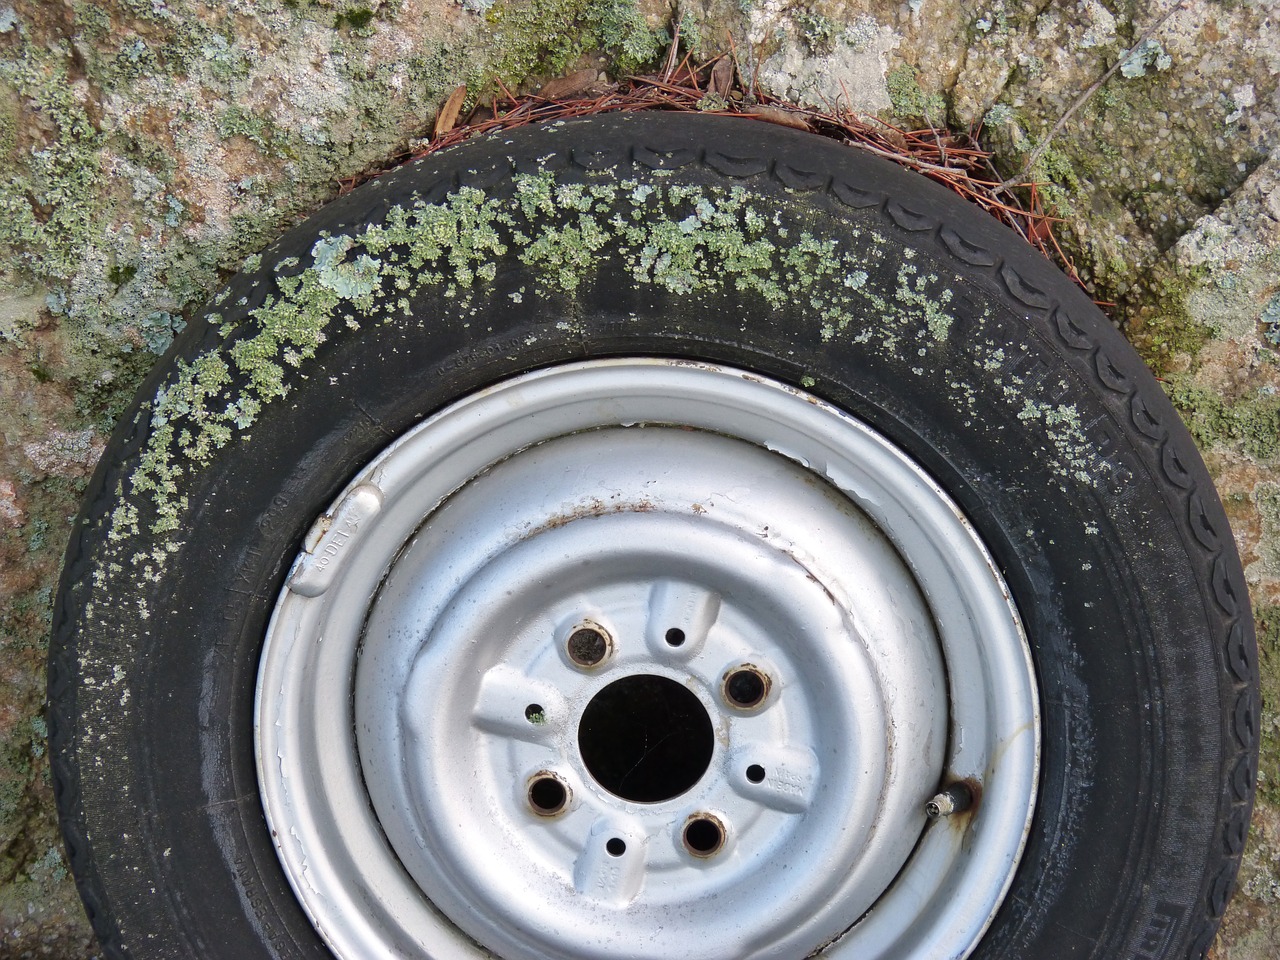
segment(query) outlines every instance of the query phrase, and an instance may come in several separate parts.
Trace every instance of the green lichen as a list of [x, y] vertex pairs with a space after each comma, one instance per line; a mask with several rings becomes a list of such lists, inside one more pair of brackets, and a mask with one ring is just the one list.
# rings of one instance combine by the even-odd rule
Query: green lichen
[[1166, 389], [1197, 442], [1204, 449], [1231, 447], [1241, 449], [1250, 456], [1261, 461], [1271, 461], [1280, 455], [1280, 395], [1259, 391], [1235, 401], [1229, 400], [1219, 392], [1179, 379], [1166, 384]]
[[1146, 39], [1131, 50], [1125, 59], [1120, 69], [1121, 75], [1129, 80], [1147, 76], [1149, 70], [1160, 72], [1168, 71], [1173, 63], [1172, 58], [1158, 41], [1153, 39]]
[[335, 16], [334, 29], [350, 28], [359, 35], [362, 31], [367, 31], [375, 16], [374, 11], [368, 8], [360, 7], [356, 7], [343, 11], [339, 11]]
[[[165, 191], [161, 178], [127, 158], [127, 144], [102, 132], [86, 110], [83, 84], [77, 85], [68, 71], [71, 59], [63, 45], [25, 42], [0, 59], [0, 82], [13, 90], [25, 122], [25, 136], [0, 187], [0, 246], [5, 250], [5, 268], [26, 282], [49, 290], [46, 308], [68, 320], [78, 339], [69, 345], [75, 354], [72, 364], [97, 369], [84, 371], [88, 383], [103, 382], [104, 367], [120, 366], [111, 353], [145, 348], [160, 353], [182, 321], [179, 313], [185, 304], [173, 298], [186, 290], [190, 302], [204, 295], [218, 274], [211, 264], [201, 264], [196, 277], [180, 267], [182, 256], [168, 241], [164, 225], [147, 215], [172, 217], [181, 204]], [[89, 55], [87, 65], [102, 66]]]
[[1062, 149], [1050, 146], [1041, 155], [1029, 174], [1029, 179], [1038, 184], [1038, 191], [1046, 209], [1056, 216], [1068, 216], [1074, 212], [1078, 203], [1089, 194], [1089, 187], [1076, 162]]
[[[470, 30], [418, 27], [397, 40], [397, 58], [375, 55], [386, 41], [385, 22], [398, 5], [354, 0], [211, 7], [173, 0], [165, 4], [101, 5], [80, 1], [70, 4], [57, 28], [38, 33], [24, 20], [0, 52], [0, 150], [8, 171], [0, 186], [0, 267], [20, 284], [41, 287], [50, 312], [76, 336], [86, 384], [114, 382], [123, 397], [135, 379], [130, 354], [162, 352], [190, 315], [245, 256], [269, 244], [296, 215], [331, 198], [334, 184], [397, 152], [438, 108], [442, 97], [464, 79], [478, 92], [495, 75], [514, 87], [533, 72], [556, 73], [588, 51], [605, 50], [621, 73], [655, 62], [665, 48], [666, 32], [649, 26], [633, 0], [504, 0]], [[123, 405], [113, 391], [90, 386], [100, 416]]]
[[[779, 305], [789, 295], [809, 295], [814, 309], [842, 328], [852, 319], [834, 299], [819, 292], [839, 270], [847, 273], [851, 292], [867, 278], [834, 244], [803, 233], [781, 248], [775, 236], [785, 233], [738, 188], [728, 191], [614, 180], [587, 185], [558, 183], [550, 174], [517, 176], [511, 200], [489, 198], [479, 190], [464, 187], [443, 203], [393, 207], [383, 224], [371, 225], [358, 234], [323, 237], [311, 250], [312, 263], [300, 272], [278, 277], [278, 293], [251, 313], [245, 331], [230, 347], [180, 362], [171, 382], [159, 390], [151, 405], [152, 433], [145, 453], [114, 516], [111, 537], [117, 540], [146, 528], [155, 534], [175, 534], [186, 506], [181, 481], [254, 423], [263, 406], [287, 395], [291, 372], [313, 356], [339, 314], [381, 315], [384, 322], [393, 318], [386, 305], [403, 303], [430, 286], [465, 303], [477, 288], [487, 288], [496, 276], [495, 260], [515, 246], [523, 263], [538, 270], [540, 296], [552, 291], [572, 294], [594, 270], [605, 245], [611, 245], [637, 281], [686, 295], [727, 281]], [[616, 212], [624, 195], [631, 202], [631, 217]], [[138, 501], [149, 503], [150, 520], [143, 521]], [[674, 215], [649, 216], [663, 209]]]
[[1272, 805], [1280, 805], [1280, 604], [1257, 604], [1254, 611], [1259, 651], [1259, 667], [1262, 704], [1261, 729], [1261, 753], [1259, 762], [1258, 791], [1260, 798]]
[[887, 89], [895, 114], [906, 119], [923, 119], [938, 124], [946, 118], [947, 104], [942, 95], [936, 92], [927, 92], [921, 87], [917, 70], [909, 64], [904, 63], [889, 72], [885, 78]]
[[953, 298], [952, 290], [947, 289], [937, 290], [938, 278], [932, 275], [920, 276], [912, 265], [907, 264], [900, 270], [897, 292], [897, 300], [922, 317], [931, 337], [938, 342], [946, 340], [955, 318], [947, 309]]
[[343, 258], [354, 244], [353, 238], [346, 236], [321, 239], [313, 247], [311, 253], [314, 260], [314, 270], [319, 283], [345, 300], [354, 300], [369, 296], [379, 285], [378, 264], [366, 254], [361, 254], [353, 261], [348, 261]]
[[139, 332], [148, 351], [157, 356], [165, 353], [176, 335], [186, 328], [186, 321], [183, 317], [163, 311], [155, 311], [140, 319], [138, 326]]
[[1213, 333], [1206, 324], [1192, 315], [1188, 306], [1188, 299], [1205, 277], [1205, 270], [1173, 269], [1166, 263], [1158, 264], [1147, 276], [1144, 289], [1145, 301], [1131, 311], [1128, 333], [1130, 341], [1157, 376], [1168, 379], [1172, 376], [1171, 366], [1180, 357], [1195, 357], [1211, 338]]
[[[498, 260], [512, 252], [537, 278], [510, 297], [574, 297], [605, 260], [622, 265], [636, 283], [690, 298], [727, 286], [775, 308], [799, 302], [819, 321], [824, 338], [847, 336], [890, 354], [909, 352], [915, 364], [953, 339], [952, 293], [938, 276], [919, 269], [913, 249], [903, 250], [894, 285], [882, 294], [869, 279], [869, 267], [885, 263], [890, 245], [877, 233], [849, 227], [862, 244], [843, 243], [788, 225], [776, 203], [763, 205], [742, 186], [728, 189], [686, 185], [659, 179], [651, 184], [602, 172], [586, 183], [562, 182], [547, 172], [514, 176], [511, 196], [490, 196], [475, 188], [461, 188], [440, 203], [417, 202], [390, 208], [384, 220], [350, 233], [320, 237], [305, 265], [292, 259], [276, 266], [276, 290], [239, 325], [221, 325], [229, 344], [182, 362], [151, 402], [151, 438], [113, 517], [113, 541], [147, 531], [166, 537], [160, 550], [133, 560], [149, 576], [176, 545], [186, 503], [183, 482], [254, 425], [264, 407], [286, 396], [297, 373], [341, 323], [357, 334], [369, 323], [403, 322], [411, 300], [430, 288], [454, 303], [461, 316], [494, 291]], [[1046, 434], [1050, 459], [1058, 475], [1090, 483], [1096, 473], [1073, 407], [1035, 404], [1014, 377], [1004, 390], [1021, 419], [1039, 421]], [[986, 369], [1004, 362], [1001, 349], [973, 343], [974, 363]]]
[[217, 115], [217, 132], [224, 140], [242, 136], [261, 148], [272, 149], [282, 134], [270, 117], [260, 115], [237, 105], [231, 105]]
[[4, 250], [4, 267], [52, 284], [73, 279], [81, 270], [86, 252], [98, 235], [103, 204], [100, 188], [104, 175], [98, 152], [102, 146], [102, 136], [74, 92], [63, 61], [48, 52], [24, 47], [16, 58], [0, 60], [0, 81], [10, 86], [51, 127], [49, 144], [31, 148], [24, 165], [0, 179], [0, 250]]
[[68, 874], [63, 859], [61, 849], [56, 846], [47, 847], [45, 854], [30, 868], [33, 876], [44, 874], [54, 881], [59, 882], [67, 878]]
[[0, 91], [0, 158], [7, 166], [12, 162], [14, 153], [17, 146], [20, 121], [18, 110], [10, 98], [5, 96]]
[[1009, 105], [1001, 103], [996, 103], [988, 110], [983, 120], [984, 127], [995, 127], [1012, 126], [1018, 123], [1017, 116]]
[[1262, 337], [1275, 348], [1280, 348], [1280, 293], [1271, 299], [1263, 310], [1259, 321], [1262, 327]]
[[1261, 534], [1257, 549], [1259, 560], [1260, 573], [1280, 578], [1280, 483], [1266, 481], [1257, 484], [1251, 498], [1261, 522]]
[[1017, 416], [1020, 421], [1038, 421], [1044, 425], [1047, 436], [1055, 447], [1059, 464], [1069, 465], [1074, 479], [1087, 484], [1093, 482], [1089, 472], [1095, 464], [1091, 442], [1083, 433], [1077, 408], [1072, 404], [1047, 404], [1027, 398]]
[[680, 40], [684, 50], [693, 56], [695, 61], [702, 62], [714, 54], [706, 39], [701, 21], [689, 9], [682, 9], [679, 21]]
[[793, 11], [791, 15], [796, 24], [801, 38], [813, 53], [820, 55], [831, 53], [844, 30], [842, 26], [816, 10], [807, 8]]
[[633, 0], [498, 0], [485, 15], [492, 32], [490, 45], [500, 53], [492, 63], [481, 70], [477, 80], [493, 76], [509, 83], [531, 75], [554, 76], [564, 72], [582, 55], [600, 49], [613, 59], [615, 73], [624, 74], [638, 72], [659, 58], [670, 38], [665, 30], [650, 28]]
[[984, 13], [976, 18], [973, 24], [973, 31], [978, 35], [989, 35], [994, 30], [997, 35], [1006, 35], [1010, 32], [1014, 22], [1010, 12], [1002, 3], [998, 3], [990, 11]]

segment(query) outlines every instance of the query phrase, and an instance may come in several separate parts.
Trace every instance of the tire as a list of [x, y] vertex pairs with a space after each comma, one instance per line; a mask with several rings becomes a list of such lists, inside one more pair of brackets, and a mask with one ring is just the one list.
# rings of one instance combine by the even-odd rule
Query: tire
[[[187, 328], [113, 436], [75, 527], [56, 606], [49, 672], [51, 760], [69, 861], [106, 957], [418, 957], [775, 957], [1184, 958], [1207, 951], [1230, 895], [1249, 823], [1258, 743], [1256, 652], [1243, 576], [1223, 510], [1189, 436], [1143, 363], [1082, 293], [1011, 233], [933, 183], [831, 141], [747, 120], [679, 115], [617, 115], [510, 131], [429, 157], [353, 191], [272, 245]], [[638, 727], [682, 745], [633, 779], [649, 750], [626, 741]]]

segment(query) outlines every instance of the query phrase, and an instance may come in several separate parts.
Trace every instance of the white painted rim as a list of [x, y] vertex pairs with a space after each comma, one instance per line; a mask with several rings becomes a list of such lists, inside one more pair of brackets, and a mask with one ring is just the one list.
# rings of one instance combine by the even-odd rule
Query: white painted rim
[[[722, 960], [751, 957], [957, 958], [978, 944], [1011, 881], [1033, 814], [1039, 755], [1038, 701], [1029, 651], [1009, 592], [969, 522], [922, 469], [865, 424], [797, 389], [728, 367], [658, 359], [617, 359], [565, 365], [515, 378], [456, 402], [383, 450], [316, 523], [281, 595], [264, 644], [255, 712], [262, 801], [287, 875], [305, 911], [338, 957], [671, 958]], [[644, 691], [625, 704], [640, 711], [655, 690], [686, 689], [712, 732], [687, 784], [667, 776], [689, 752], [649, 765], [657, 793], [637, 798], [634, 778], [612, 782], [604, 769], [626, 744], [582, 719], [590, 703], [628, 686]], [[976, 784], [977, 806], [930, 824], [925, 804], [950, 782]], [[725, 693], [725, 677], [749, 667], [768, 681], [763, 701], [743, 708]], [[593, 630], [607, 652], [598, 664], [574, 663], [567, 641], [579, 629]], [[641, 721], [657, 742], [696, 740], [664, 711]], [[718, 842], [712, 851], [689, 848], [688, 824]]]

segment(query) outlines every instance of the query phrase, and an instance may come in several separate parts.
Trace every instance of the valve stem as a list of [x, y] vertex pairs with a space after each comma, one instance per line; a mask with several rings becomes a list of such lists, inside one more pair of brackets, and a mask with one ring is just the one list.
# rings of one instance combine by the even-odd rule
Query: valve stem
[[930, 820], [938, 820], [969, 809], [973, 801], [973, 796], [968, 786], [961, 782], [957, 782], [936, 795], [926, 803], [926, 813]]

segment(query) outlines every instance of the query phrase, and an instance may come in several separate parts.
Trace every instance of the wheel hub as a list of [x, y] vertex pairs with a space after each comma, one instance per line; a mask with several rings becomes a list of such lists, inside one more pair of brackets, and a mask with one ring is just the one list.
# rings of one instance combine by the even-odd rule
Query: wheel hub
[[[652, 361], [603, 361], [534, 374], [462, 402], [403, 439], [361, 474], [297, 564], [272, 626], [259, 689], [261, 755], [279, 759], [263, 766], [264, 802], [295, 889], [340, 957], [358, 957], [393, 944], [441, 942], [412, 956], [474, 956], [473, 940], [507, 959], [560, 957], [795, 957], [815, 951], [897, 957], [912, 942], [955, 955], [975, 943], [1006, 887], [1029, 821], [1036, 759], [1035, 701], [1024, 640], [992, 564], [946, 497], [884, 440], [833, 409], [781, 386], [719, 368]], [[928, 825], [925, 806], [947, 779], [982, 777], [986, 818], [965, 817], [967, 853], [955, 828]], [[315, 567], [333, 528], [348, 531], [336, 562], [317, 593]], [[331, 717], [354, 690], [354, 737]], [[373, 896], [377, 909], [344, 913], [327, 904]]]
[[[924, 826], [924, 803], [941, 778], [946, 714], [945, 677], [927, 606], [889, 542], [838, 494], [787, 459], [751, 444], [702, 432], [651, 426], [602, 428], [548, 440], [500, 462], [440, 505], [397, 560], [371, 609], [355, 688], [359, 749], [373, 804], [401, 861], [430, 898], [473, 936], [509, 957], [597, 953], [604, 931], [620, 956], [740, 956], [748, 943], [789, 941], [801, 916], [828, 940], [869, 907], [901, 867]], [[565, 785], [570, 799], [558, 816], [530, 819], [526, 783], [541, 770]], [[551, 904], [560, 918], [553, 939], [529, 937]], [[767, 773], [755, 784], [745, 774], [751, 765]], [[831, 859], [844, 865], [840, 876], [823, 869]], [[708, 947], [690, 947], [699, 930]]]

